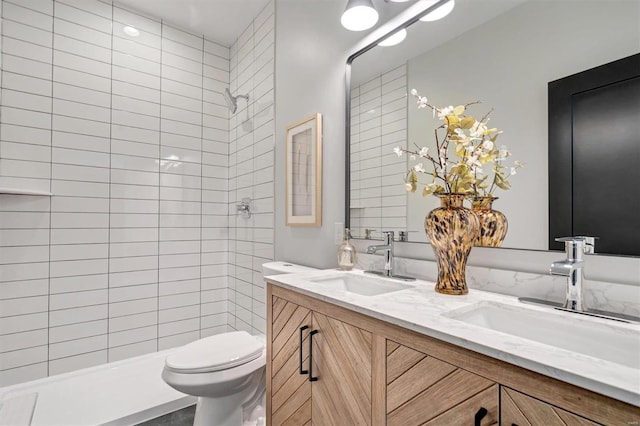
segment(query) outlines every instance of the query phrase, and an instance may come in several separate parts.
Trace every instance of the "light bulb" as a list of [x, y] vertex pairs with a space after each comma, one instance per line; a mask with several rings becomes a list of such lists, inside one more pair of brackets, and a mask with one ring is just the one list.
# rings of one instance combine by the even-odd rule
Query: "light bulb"
[[346, 8], [341, 18], [342, 25], [347, 29], [353, 31], [360, 31], [368, 29], [374, 26], [378, 20], [378, 14], [370, 0], [349, 0]]
[[419, 20], [425, 22], [435, 21], [443, 18], [449, 14], [454, 8], [455, 4], [455, 0], [451, 0], [444, 4], [433, 11], [429, 13]]
[[400, 43], [406, 38], [407, 34], [407, 33], [406, 29], [401, 29], [395, 33], [390, 36], [386, 38], [377, 45], [382, 46], [391, 46], [396, 45]]

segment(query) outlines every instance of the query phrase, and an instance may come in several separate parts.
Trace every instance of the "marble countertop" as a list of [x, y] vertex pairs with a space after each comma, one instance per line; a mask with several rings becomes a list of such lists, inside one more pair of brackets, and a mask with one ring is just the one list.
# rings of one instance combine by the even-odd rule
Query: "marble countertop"
[[[267, 276], [266, 280], [280, 287], [292, 290], [420, 333], [542, 374], [640, 407], [640, 369], [527, 339], [465, 322], [449, 317], [450, 313], [463, 311], [479, 303], [497, 303], [503, 306], [508, 305], [513, 309], [522, 309], [523, 305], [515, 297], [471, 289], [468, 295], [460, 296], [443, 295], [435, 292], [433, 282], [418, 280], [409, 284], [411, 288], [375, 296], [365, 296], [311, 281], [315, 279], [343, 274], [364, 275], [363, 271], [355, 270], [347, 273], [334, 270], [326, 270], [307, 273]], [[631, 336], [640, 336], [640, 325], [620, 323], [614, 321], [561, 312], [545, 307], [526, 305], [526, 309], [543, 317], [551, 312], [555, 315], [566, 315], [568, 321], [578, 321], [582, 324], [598, 324], [609, 333]], [[637, 350], [632, 351], [640, 360], [640, 338]], [[593, 345], [607, 345], [599, 339], [594, 339]]]

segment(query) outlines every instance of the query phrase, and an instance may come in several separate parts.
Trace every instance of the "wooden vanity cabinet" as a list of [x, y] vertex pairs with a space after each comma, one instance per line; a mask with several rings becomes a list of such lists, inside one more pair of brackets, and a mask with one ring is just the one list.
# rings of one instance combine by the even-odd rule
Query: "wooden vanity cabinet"
[[554, 426], [594, 426], [598, 424], [547, 403], [538, 400], [529, 396], [506, 387], [502, 387], [501, 392], [501, 405], [500, 405], [502, 424], [513, 426], [533, 426], [537, 425]]
[[437, 425], [494, 425], [498, 423], [498, 386], [495, 382], [462, 369], [404, 345], [387, 340], [386, 372], [387, 383], [386, 398], [386, 424], [390, 426]]
[[[550, 426], [555, 425], [640, 425], [640, 408], [601, 395], [513, 365], [299, 293], [267, 284], [267, 425], [284, 425], [348, 426], [357, 425], [454, 425]], [[309, 356], [312, 360], [309, 374]]]
[[311, 422], [311, 384], [307, 376], [299, 373], [300, 365], [308, 365], [308, 351], [300, 361], [300, 335], [304, 336], [302, 345], [307, 346], [309, 340], [308, 335], [300, 334], [300, 329], [311, 325], [311, 310], [275, 296], [272, 301], [273, 319], [269, 325], [271, 331], [268, 335], [268, 372], [271, 394], [269, 400], [272, 425], [304, 425]]
[[303, 425], [308, 424], [331, 425], [371, 425], [371, 371], [372, 337], [371, 333], [278, 297], [272, 297], [271, 369], [269, 373], [271, 380], [270, 412], [272, 425]]

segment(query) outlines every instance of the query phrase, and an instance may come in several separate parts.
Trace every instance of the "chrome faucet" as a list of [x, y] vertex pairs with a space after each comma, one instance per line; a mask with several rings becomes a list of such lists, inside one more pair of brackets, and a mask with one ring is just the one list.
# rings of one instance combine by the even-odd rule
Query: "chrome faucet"
[[556, 241], [565, 243], [566, 259], [558, 261], [552, 263], [549, 271], [551, 275], [567, 277], [566, 290], [566, 296], [564, 306], [565, 309], [582, 312], [586, 310], [583, 304], [583, 300], [582, 287], [584, 278], [583, 273], [584, 263], [583, 254], [594, 254], [595, 238], [591, 237], [577, 236], [579, 237], [570, 237], [556, 238]]
[[384, 271], [364, 271], [367, 273], [385, 276], [386, 277], [398, 279], [406, 281], [414, 281], [416, 278], [398, 275], [394, 275], [393, 271], [394, 251], [394, 231], [386, 231], [381, 233], [385, 236], [385, 243], [382, 245], [373, 245], [367, 247], [367, 254], [374, 254], [379, 251], [384, 251], [385, 261]]
[[525, 297], [519, 297], [518, 300], [523, 303], [546, 306], [550, 306], [555, 309], [582, 315], [608, 319], [628, 323], [640, 323], [640, 317], [636, 317], [628, 314], [611, 312], [592, 308], [587, 309], [583, 303], [583, 294], [582, 289], [584, 277], [583, 270], [585, 263], [583, 258], [583, 254], [592, 254], [596, 252], [594, 250], [596, 237], [577, 236], [571, 237], [556, 238], [556, 241], [565, 242], [566, 259], [560, 260], [552, 263], [549, 270], [550, 274], [554, 276], [561, 276], [566, 277], [566, 294], [564, 303], [533, 298]]
[[389, 277], [393, 275], [393, 270], [394, 232], [392, 231], [386, 231], [381, 233], [385, 236], [385, 245], [373, 245], [367, 247], [367, 254], [374, 254], [380, 250], [385, 250], [385, 262], [384, 271], [382, 275]]

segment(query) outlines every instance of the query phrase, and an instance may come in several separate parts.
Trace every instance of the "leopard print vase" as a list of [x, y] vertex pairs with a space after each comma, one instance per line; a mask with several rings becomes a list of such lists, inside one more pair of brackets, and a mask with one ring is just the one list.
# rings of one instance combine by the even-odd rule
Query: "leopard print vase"
[[508, 229], [508, 222], [506, 217], [503, 213], [492, 208], [493, 201], [499, 199], [496, 197], [485, 196], [474, 198], [472, 202], [472, 210], [478, 218], [480, 223], [480, 233], [474, 244], [475, 246], [490, 247], [500, 247], [505, 239]]
[[465, 270], [468, 256], [479, 233], [479, 219], [470, 209], [463, 207], [464, 194], [440, 194], [441, 206], [431, 211], [425, 219], [425, 230], [435, 253], [438, 269], [438, 279], [434, 290], [439, 293], [454, 295], [463, 295], [468, 293], [465, 276]]

